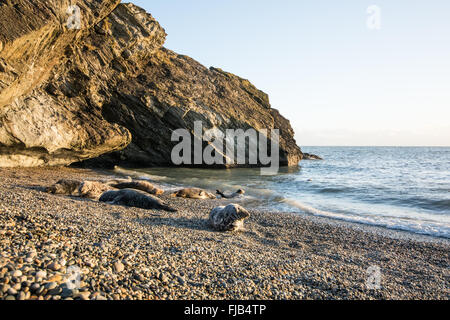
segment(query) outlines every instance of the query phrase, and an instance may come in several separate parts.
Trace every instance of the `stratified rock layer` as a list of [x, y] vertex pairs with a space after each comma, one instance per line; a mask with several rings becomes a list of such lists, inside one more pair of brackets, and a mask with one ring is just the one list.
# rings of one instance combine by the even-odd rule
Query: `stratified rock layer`
[[66, 23], [72, 13], [67, 11], [70, 1], [36, 1], [13, 0], [0, 3], [0, 116], [0, 167], [23, 166], [66, 165], [89, 159], [95, 159], [92, 164], [115, 164], [145, 166], [172, 166], [170, 154], [175, 143], [171, 141], [172, 130], [183, 128], [193, 131], [195, 121], [202, 121], [205, 128], [234, 129], [280, 129], [280, 164], [296, 166], [302, 155], [293, 138], [293, 131], [288, 121], [270, 106], [268, 96], [256, 88], [248, 81], [216, 68], [208, 69], [192, 59], [162, 48], [167, 34], [156, 20], [142, 9], [132, 4], [119, 4], [118, 0], [98, 1], [78, 1], [82, 24], [80, 29], [69, 29]]

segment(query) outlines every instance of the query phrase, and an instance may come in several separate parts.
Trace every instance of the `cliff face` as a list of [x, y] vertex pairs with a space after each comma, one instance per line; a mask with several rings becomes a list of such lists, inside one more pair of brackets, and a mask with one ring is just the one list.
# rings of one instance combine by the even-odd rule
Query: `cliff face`
[[202, 121], [206, 128], [216, 127], [220, 129], [280, 129], [280, 164], [285, 165], [296, 165], [301, 158], [301, 153], [295, 142], [289, 122], [270, 106], [267, 95], [257, 89], [248, 81], [215, 68], [208, 69], [189, 57], [179, 55], [162, 47], [166, 36], [165, 31], [151, 15], [131, 4], [119, 4], [119, 0], [97, 1], [78, 1], [82, 23], [80, 29], [70, 29], [66, 23], [72, 11], [68, 11], [69, 1], [8, 0], [0, 2], [0, 108], [0, 166], [30, 166], [63, 165], [94, 158], [93, 164], [119, 164], [144, 166], [171, 165], [170, 153], [175, 143], [171, 141], [172, 130], [183, 128], [193, 131], [194, 121]]

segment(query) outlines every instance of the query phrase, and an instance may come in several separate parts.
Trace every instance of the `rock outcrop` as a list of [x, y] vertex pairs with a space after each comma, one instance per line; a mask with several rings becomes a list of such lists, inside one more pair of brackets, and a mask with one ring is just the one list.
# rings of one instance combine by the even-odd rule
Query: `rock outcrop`
[[193, 131], [194, 121], [203, 121], [205, 128], [234, 129], [280, 129], [280, 165], [296, 165], [303, 155], [293, 139], [294, 133], [288, 121], [270, 106], [268, 96], [256, 88], [248, 81], [216, 68], [206, 68], [191, 58], [177, 54], [163, 47], [166, 32], [152, 16], [133, 4], [120, 4], [119, 0], [77, 1], [81, 20], [80, 28], [72, 28], [70, 19], [76, 12], [68, 1], [9, 0], [0, 2], [0, 109], [0, 167], [66, 165], [90, 159], [94, 165], [114, 164], [144, 166], [171, 166], [171, 151], [175, 143], [171, 141], [172, 130], [183, 128]]

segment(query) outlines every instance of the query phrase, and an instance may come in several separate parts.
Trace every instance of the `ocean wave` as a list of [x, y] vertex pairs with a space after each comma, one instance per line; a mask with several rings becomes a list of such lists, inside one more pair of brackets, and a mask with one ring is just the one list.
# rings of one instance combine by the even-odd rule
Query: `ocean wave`
[[396, 194], [393, 189], [389, 194], [389, 190], [382, 190], [382, 192], [376, 191], [372, 188], [365, 188], [337, 187], [327, 187], [323, 188], [320, 188], [316, 190], [312, 189], [308, 191], [322, 194], [345, 194], [350, 198], [357, 200], [375, 204], [390, 204], [401, 207], [425, 209], [428, 210], [443, 213], [450, 213], [450, 199], [437, 199], [429, 198], [414, 196], [405, 198], [400, 194]]
[[419, 197], [412, 197], [404, 199], [391, 199], [397, 205], [401, 205], [409, 207], [416, 207], [429, 210], [438, 211], [442, 211], [446, 213], [450, 213], [450, 199], [430, 199]]
[[370, 216], [366, 216], [342, 213], [322, 210], [309, 206], [297, 200], [293, 199], [285, 198], [282, 202], [290, 206], [301, 210], [302, 212], [316, 216], [325, 217], [350, 222], [382, 227], [390, 229], [410, 232], [419, 234], [445, 238], [450, 238], [450, 227], [443, 223], [427, 222], [408, 219], [398, 219], [390, 217]]
[[335, 188], [329, 187], [327, 188], [319, 189], [318, 192], [321, 193], [340, 193], [347, 192], [351, 190], [350, 188]]
[[167, 181], [169, 178], [165, 176], [161, 176], [155, 175], [150, 174], [136, 170], [132, 170], [119, 167], [120, 166], [115, 166], [114, 168], [114, 172], [125, 176], [129, 176], [133, 178], [137, 178], [147, 180], [155, 181], [159, 181], [164, 182], [162, 181]]

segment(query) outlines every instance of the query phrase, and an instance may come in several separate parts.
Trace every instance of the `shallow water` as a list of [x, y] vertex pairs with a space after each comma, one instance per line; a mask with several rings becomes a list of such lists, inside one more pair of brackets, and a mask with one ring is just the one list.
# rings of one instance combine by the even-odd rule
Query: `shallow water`
[[246, 197], [240, 201], [246, 206], [251, 207], [308, 214], [402, 230], [446, 238], [450, 238], [450, 148], [438, 147], [304, 147], [302, 151], [321, 155], [325, 161], [302, 161], [299, 168], [282, 168], [277, 176], [260, 176], [260, 169], [241, 169], [225, 170], [170, 168], [154, 168], [137, 170], [136, 174], [167, 185], [188, 186], [234, 191], [243, 187], [247, 192]]

